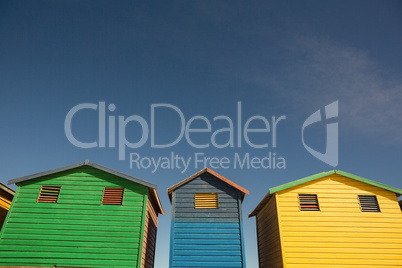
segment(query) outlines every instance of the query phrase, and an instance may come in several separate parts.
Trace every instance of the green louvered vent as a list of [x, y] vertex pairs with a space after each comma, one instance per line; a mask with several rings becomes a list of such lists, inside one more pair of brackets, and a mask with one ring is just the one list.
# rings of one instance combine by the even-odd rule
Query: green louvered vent
[[362, 211], [363, 212], [380, 212], [379, 204], [375, 195], [358, 195]]
[[38, 198], [37, 202], [52, 203], [57, 203], [58, 197], [60, 192], [61, 186], [42, 186]]
[[317, 196], [316, 194], [299, 194], [300, 209], [303, 211], [319, 211], [319, 205], [318, 201]]

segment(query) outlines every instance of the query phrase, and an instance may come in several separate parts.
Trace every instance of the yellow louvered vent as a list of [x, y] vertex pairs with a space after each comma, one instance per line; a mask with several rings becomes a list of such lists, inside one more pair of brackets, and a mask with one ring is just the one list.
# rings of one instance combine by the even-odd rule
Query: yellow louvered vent
[[102, 202], [102, 204], [117, 205], [122, 205], [123, 196], [124, 192], [124, 188], [105, 188], [104, 191]]
[[195, 208], [198, 209], [214, 209], [218, 208], [218, 194], [216, 193], [196, 193], [195, 196]]
[[58, 197], [60, 192], [61, 186], [42, 186], [38, 197], [37, 202], [52, 203], [57, 203]]
[[379, 204], [375, 195], [358, 195], [362, 211], [363, 212], [380, 212]]

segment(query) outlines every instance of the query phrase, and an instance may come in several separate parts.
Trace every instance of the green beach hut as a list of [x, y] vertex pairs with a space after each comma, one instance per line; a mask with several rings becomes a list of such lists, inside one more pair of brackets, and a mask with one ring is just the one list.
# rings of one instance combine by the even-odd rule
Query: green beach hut
[[0, 234], [0, 266], [84, 267], [153, 267], [156, 239], [158, 215], [164, 213], [156, 189], [156, 185], [119, 172], [86, 160], [84, 163], [80, 163], [10, 180], [9, 184], [15, 183], [18, 187]]

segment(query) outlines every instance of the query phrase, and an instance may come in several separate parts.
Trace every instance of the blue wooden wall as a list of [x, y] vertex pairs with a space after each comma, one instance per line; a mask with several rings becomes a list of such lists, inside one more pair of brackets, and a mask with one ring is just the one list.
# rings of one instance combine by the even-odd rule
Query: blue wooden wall
[[[170, 255], [170, 267], [246, 267], [245, 262], [244, 254], [241, 206], [241, 192], [223, 181], [208, 173], [203, 173], [200, 176], [176, 189], [172, 194], [172, 215], [171, 232]], [[195, 209], [195, 193], [218, 193], [219, 209]]]

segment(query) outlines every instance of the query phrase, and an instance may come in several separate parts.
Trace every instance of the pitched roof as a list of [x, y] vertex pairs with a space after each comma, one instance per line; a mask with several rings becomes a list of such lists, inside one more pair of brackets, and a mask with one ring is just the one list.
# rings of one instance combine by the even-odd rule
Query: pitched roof
[[117, 176], [150, 188], [152, 194], [157, 202], [161, 214], [165, 213], [163, 210], [159, 197], [156, 191], [157, 185], [148, 182], [120, 172], [98, 164], [88, 161], [90, 160], [84, 160], [86, 161], [62, 167], [42, 172], [22, 177], [10, 180], [8, 182], [9, 185], [14, 183], [18, 185], [18, 183], [25, 181], [30, 180], [49, 175], [64, 171], [70, 170], [76, 168], [84, 166], [89, 166], [94, 168]]
[[249, 217], [255, 216], [265, 205], [269, 200], [274, 193], [308, 182], [328, 176], [333, 174], [337, 174], [358, 181], [371, 185], [393, 192], [398, 196], [402, 194], [402, 190], [397, 188], [393, 187], [374, 181], [352, 174], [339, 170], [331, 170], [333, 171], [324, 172], [320, 173], [310, 176], [297, 180], [281, 185], [271, 188], [270, 188], [268, 193], [252, 212], [249, 215]]
[[9, 187], [4, 184], [0, 182], [0, 189], [1, 189], [10, 194], [14, 196], [15, 195], [15, 191]]
[[196, 173], [184, 180], [168, 188], [167, 191], [170, 200], [171, 202], [171, 196], [172, 192], [181, 186], [195, 179], [204, 173], [208, 173], [228, 184], [240, 191], [242, 195], [241, 200], [243, 200], [245, 195], [245, 194], [249, 195], [249, 191], [233, 182], [219, 174], [212, 170], [208, 168], [205, 168], [200, 171]]

